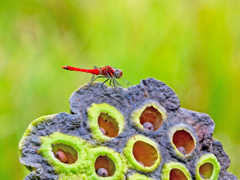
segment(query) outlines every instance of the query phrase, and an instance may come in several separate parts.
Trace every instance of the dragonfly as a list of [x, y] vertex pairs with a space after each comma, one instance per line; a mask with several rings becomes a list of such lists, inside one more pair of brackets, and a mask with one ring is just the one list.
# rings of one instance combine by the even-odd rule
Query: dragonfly
[[124, 87], [116, 80], [122, 77], [123, 75], [122, 71], [120, 69], [116, 69], [110, 66], [103, 66], [98, 68], [95, 65], [93, 69], [83, 69], [70, 66], [62, 66], [62, 68], [68, 70], [73, 71], [77, 71], [89, 73], [93, 74], [92, 78], [91, 79], [91, 83], [95, 81], [96, 79], [101, 78], [108, 78], [101, 84], [102, 90], [103, 88], [103, 84], [110, 80], [109, 86], [115, 86], [113, 87], [119, 86]]

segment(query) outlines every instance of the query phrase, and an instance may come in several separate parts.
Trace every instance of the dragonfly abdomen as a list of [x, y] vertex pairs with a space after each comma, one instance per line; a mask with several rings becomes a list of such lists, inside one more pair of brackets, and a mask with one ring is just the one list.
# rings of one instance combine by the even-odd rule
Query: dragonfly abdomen
[[100, 69], [83, 69], [70, 66], [63, 66], [62, 68], [67, 70], [76, 71], [85, 72], [93, 74], [98, 75], [100, 71], [98, 70]]

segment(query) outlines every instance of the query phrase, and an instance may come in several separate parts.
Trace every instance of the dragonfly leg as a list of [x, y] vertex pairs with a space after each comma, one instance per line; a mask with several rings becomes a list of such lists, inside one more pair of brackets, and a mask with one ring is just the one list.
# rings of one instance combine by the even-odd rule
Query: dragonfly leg
[[[107, 75], [109, 80], [110, 78], [110, 82], [109, 85], [111, 86], [116, 86], [114, 80], [114, 78], [113, 78], [108, 74]], [[112, 84], [113, 82], [113, 85]]]
[[110, 80], [110, 86], [112, 86], [112, 82], [114, 87], [118, 86], [122, 87], [123, 86], [119, 83], [118, 82], [114, 77], [111, 77], [108, 73], [107, 75]]
[[112, 86], [112, 82], [113, 82], [111, 78], [110, 81], [109, 85]]
[[[105, 78], [105, 76], [96, 76], [98, 77], [92, 78], [91, 83], [93, 83], [96, 79], [101, 78]], [[96, 75], [92, 76], [94, 77]]]
[[90, 82], [92, 82], [90, 83], [94, 82], [94, 79], [95, 75], [93, 75]]
[[108, 77], [108, 79], [104, 81], [101, 85], [101, 88], [106, 92], [103, 87], [103, 84], [107, 82], [109, 79]]
[[112, 79], [114, 86], [115, 88], [116, 86], [114, 79]]

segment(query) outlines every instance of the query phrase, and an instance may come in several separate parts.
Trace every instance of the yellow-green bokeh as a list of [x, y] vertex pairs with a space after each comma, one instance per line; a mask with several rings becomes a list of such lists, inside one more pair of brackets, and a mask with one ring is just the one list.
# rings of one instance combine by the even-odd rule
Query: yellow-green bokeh
[[63, 70], [60, 66], [69, 65], [85, 68], [90, 68], [94, 66], [110, 65], [122, 69], [125, 77], [133, 84], [139, 83], [142, 78], [153, 77], [163, 81], [175, 90], [181, 101], [181, 106], [189, 109], [207, 113], [214, 119], [216, 126], [214, 133], [214, 137], [222, 142], [225, 150], [231, 158], [230, 172], [240, 176], [239, 168], [240, 146], [239, 132], [240, 126], [239, 96], [240, 82], [240, 0], [195, 0], [191, 1], [145, 0], [44, 0], [20, 0], [1, 0], [0, 5], [0, 131], [0, 169], [1, 179], [22, 179], [27, 173], [24, 167], [20, 165], [18, 158], [18, 144], [23, 134], [32, 120], [44, 115], [62, 112], [69, 112], [69, 105], [68, 100], [73, 90], [86, 83], [91, 79], [91, 75]]

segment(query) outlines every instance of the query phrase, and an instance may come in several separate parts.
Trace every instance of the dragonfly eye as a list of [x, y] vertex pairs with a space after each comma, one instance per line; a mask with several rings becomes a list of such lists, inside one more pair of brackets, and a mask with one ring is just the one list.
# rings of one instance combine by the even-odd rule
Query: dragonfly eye
[[119, 69], [115, 69], [115, 74], [114, 75], [116, 79], [117, 77], [117, 79], [122, 77], [123, 74], [121, 70]]

